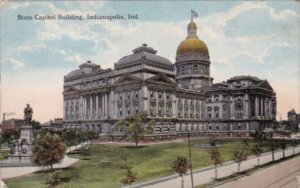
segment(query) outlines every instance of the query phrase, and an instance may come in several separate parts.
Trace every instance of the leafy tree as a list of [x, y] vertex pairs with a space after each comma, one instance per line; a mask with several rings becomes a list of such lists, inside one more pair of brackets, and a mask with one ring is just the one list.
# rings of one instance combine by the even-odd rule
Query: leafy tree
[[49, 131], [45, 132], [47, 133], [42, 134], [38, 134], [36, 138], [34, 147], [33, 160], [36, 164], [46, 166], [46, 165], [50, 165], [52, 171], [53, 169], [53, 164], [58, 162], [62, 160], [64, 157], [67, 148], [65, 144], [61, 138], [56, 134]]
[[121, 120], [117, 123], [117, 127], [119, 127], [123, 132], [124, 130], [124, 138], [125, 136], [128, 140], [133, 141], [135, 142], [135, 146], [137, 147], [139, 142], [144, 136], [145, 134], [149, 134], [153, 132], [153, 126], [154, 122], [153, 121], [149, 121], [147, 126], [145, 126], [147, 122], [147, 116], [148, 116], [146, 112], [142, 112], [132, 116], [129, 116]]
[[183, 175], [185, 175], [190, 167], [189, 164], [189, 163], [186, 157], [182, 156], [177, 156], [177, 159], [173, 162], [172, 167], [173, 170], [178, 173], [181, 178], [182, 178], [181, 181], [181, 187], [184, 188], [184, 182]]
[[41, 125], [39, 121], [35, 120], [32, 120], [31, 123], [33, 130], [34, 138], [36, 136], [37, 132], [41, 129]]
[[209, 139], [210, 145], [211, 146], [216, 146], [217, 144], [217, 140], [215, 136], [216, 135], [211, 135]]
[[125, 174], [125, 178], [120, 181], [125, 185], [129, 185], [130, 188], [133, 182], [134, 183], [137, 179], [137, 173], [133, 171], [131, 170], [133, 169], [127, 168]]
[[63, 178], [61, 176], [61, 170], [57, 170], [57, 171], [52, 172], [49, 177], [46, 181], [46, 185], [47, 184], [49, 188], [55, 187], [61, 183], [63, 182]]
[[217, 148], [212, 148], [214, 149], [210, 150], [211, 162], [212, 160], [215, 167], [215, 178], [216, 180], [218, 176], [217, 167], [218, 165], [222, 165], [222, 161], [220, 152], [219, 151]]
[[251, 152], [257, 157], [258, 166], [260, 166], [260, 158], [259, 158], [263, 151], [262, 147], [258, 144], [257, 144], [252, 147], [254, 148], [251, 148]]
[[120, 156], [120, 157], [124, 164], [121, 167], [121, 169], [125, 169], [125, 179], [124, 177], [121, 181], [122, 184], [123, 182], [123, 185], [129, 185], [130, 188], [133, 182], [134, 183], [137, 179], [137, 172], [134, 172], [131, 167], [127, 164], [128, 160], [129, 160], [130, 154], [125, 153], [121, 153]]
[[1, 133], [1, 136], [3, 140], [3, 143], [7, 142], [9, 144], [13, 143], [14, 141], [19, 139], [20, 135], [20, 131], [14, 129], [12, 130], [6, 131]]
[[87, 133], [87, 137], [90, 141], [90, 144], [92, 144], [92, 140], [95, 139], [99, 138], [99, 133], [96, 133], [98, 132], [91, 130], [93, 131], [88, 131]]
[[236, 164], [237, 162], [238, 168], [238, 174], [240, 171], [240, 167], [241, 163], [245, 160], [247, 160], [248, 157], [246, 152], [243, 150], [239, 151], [234, 152], [233, 160]]

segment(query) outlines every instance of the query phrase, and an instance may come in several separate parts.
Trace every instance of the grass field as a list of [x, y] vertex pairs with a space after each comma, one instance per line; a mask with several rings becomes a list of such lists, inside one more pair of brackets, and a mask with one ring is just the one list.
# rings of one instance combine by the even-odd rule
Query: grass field
[[9, 153], [9, 151], [7, 150], [1, 150], [0, 153], [0, 160], [6, 159], [8, 157]]
[[[120, 158], [120, 153], [131, 153], [129, 163], [138, 174], [138, 182], [142, 182], [148, 180], [174, 174], [170, 166], [177, 156], [188, 156], [188, 151], [187, 142], [180, 143], [171, 143], [147, 146], [148, 147], [135, 148], [113, 145], [97, 145], [93, 146], [90, 152], [86, 154], [79, 153], [70, 155], [70, 156], [82, 159], [72, 166], [62, 171], [62, 175], [66, 181], [59, 187], [82, 188], [110, 188], [121, 187], [122, 185], [120, 181], [124, 175], [124, 170], [120, 169], [122, 162]], [[46, 187], [45, 182], [49, 174], [47, 173], [35, 173], [22, 177], [9, 179], [5, 180], [9, 188], [39, 188]], [[192, 140], [191, 144], [192, 148], [192, 157], [193, 169], [196, 169], [211, 165], [210, 157], [207, 150], [203, 149], [199, 149], [198, 145], [202, 143], [208, 143], [208, 140]], [[244, 149], [250, 152], [249, 150], [254, 143], [254, 141], [249, 141], [249, 146], [247, 147], [240, 141], [222, 141], [223, 146], [220, 151], [223, 161], [228, 161], [232, 159], [233, 153], [234, 151]]]

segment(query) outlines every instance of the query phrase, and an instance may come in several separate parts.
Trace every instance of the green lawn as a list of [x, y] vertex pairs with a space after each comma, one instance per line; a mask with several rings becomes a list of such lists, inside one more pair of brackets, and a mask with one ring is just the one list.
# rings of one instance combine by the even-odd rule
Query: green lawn
[[[89, 155], [79, 154], [72, 154], [71, 156], [82, 159], [74, 165], [62, 171], [63, 177], [67, 178], [66, 181], [61, 187], [80, 188], [113, 188], [123, 186], [120, 182], [121, 179], [124, 175], [124, 171], [120, 169], [122, 162], [120, 158], [120, 153], [125, 152], [131, 154], [130, 161], [129, 163], [138, 174], [138, 181], [140, 182], [169, 175], [174, 174], [170, 166], [177, 156], [181, 155], [188, 156], [188, 149], [186, 141], [181, 143], [172, 143], [148, 146], [149, 147], [135, 148], [130, 148], [122, 146], [110, 145], [94, 145]], [[36, 188], [45, 187], [45, 181], [49, 174], [37, 173], [36, 173], [22, 177], [5, 180], [9, 188]], [[196, 169], [211, 165], [210, 157], [207, 150], [203, 149], [199, 149], [198, 145], [202, 143], [208, 143], [208, 140], [194, 140], [191, 142], [192, 150], [193, 168]], [[240, 141], [221, 141], [224, 145], [221, 150], [221, 154], [224, 161], [231, 160], [234, 151], [243, 149], [246, 146]], [[249, 148], [254, 145], [254, 141], [249, 141]]]
[[0, 153], [0, 160], [6, 159], [8, 157], [9, 153], [9, 151], [7, 150], [1, 150]]

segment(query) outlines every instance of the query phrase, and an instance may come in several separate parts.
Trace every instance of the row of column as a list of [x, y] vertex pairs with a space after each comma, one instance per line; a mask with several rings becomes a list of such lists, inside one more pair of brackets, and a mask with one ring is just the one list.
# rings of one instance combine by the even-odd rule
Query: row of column
[[[136, 109], [139, 113], [141, 110], [141, 95], [142, 91], [140, 90], [133, 90], [129, 91], [126, 91], [119, 93], [114, 94], [116, 95], [112, 95], [112, 99], [113, 98], [116, 100], [112, 101], [112, 108], [113, 106], [115, 110], [112, 110], [114, 115], [114, 118], [119, 117], [123, 117], [127, 116], [127, 115], [132, 115], [136, 113]], [[128, 106], [126, 106], [125, 102], [126, 100], [130, 100], [130, 105]], [[118, 102], [122, 102], [122, 108], [118, 107]], [[138, 104], [136, 106], [133, 102], [134, 100], [138, 100]], [[122, 96], [122, 101], [120, 101], [120, 96]], [[122, 116], [120, 113], [121, 109], [122, 111]], [[128, 99], [128, 95], [129, 93], [130, 97]], [[114, 101], [119, 101], [115, 103]], [[128, 110], [130, 113], [128, 114]], [[137, 94], [137, 98], [136, 96]], [[129, 107], [129, 110], [128, 109]]]
[[255, 116], [272, 116], [272, 110], [271, 112], [272, 107], [271, 100], [268, 98], [256, 96], [255, 99]]
[[79, 100], [77, 99], [66, 99], [64, 102], [64, 119], [69, 120], [77, 120], [79, 117]]
[[104, 93], [102, 94], [94, 94], [82, 96], [80, 98], [80, 117], [82, 120], [97, 119], [106, 119], [108, 115], [108, 94]]
[[[187, 99], [181, 98], [183, 107], [182, 112], [182, 117], [185, 118], [185, 113], [187, 113], [188, 118], [193, 118], [190, 116], [191, 113], [190, 112], [191, 104], [190, 106], [191, 99]], [[196, 118], [197, 110], [196, 106], [196, 102], [195, 100], [193, 106], [194, 104], [193, 119], [194, 118]], [[198, 101], [199, 105], [199, 113], [198, 111], [199, 116], [198, 118], [201, 118], [201, 113], [202, 107], [201, 109], [202, 102], [200, 101]], [[187, 104], [188, 108], [187, 106], [187, 112], [185, 109], [185, 104]], [[178, 103], [180, 99], [178, 98], [177, 103], [177, 107], [178, 105]], [[186, 101], [187, 103], [185, 103]]]
[[[176, 100], [176, 98], [174, 94], [170, 92], [168, 93], [169, 97], [169, 99], [167, 99], [167, 92], [161, 92], [163, 97], [159, 98], [159, 92], [156, 91], [152, 91], [148, 90], [147, 95], [150, 96], [150, 93], [153, 92], [155, 92], [154, 93], [154, 99], [156, 99], [156, 103], [154, 109], [155, 107], [155, 116], [158, 117], [176, 117], [176, 105], [172, 102]], [[150, 102], [153, 98], [149, 97], [148, 98], [148, 102], [146, 106], [151, 106]], [[163, 106], [161, 107], [160, 105], [160, 101], [163, 100], [164, 102]], [[159, 115], [159, 112], [160, 108], [163, 108], [161, 109], [162, 113], [162, 116]], [[150, 108], [146, 109], [144, 110], [146, 110], [150, 113]], [[171, 106], [167, 104], [169, 103], [167, 102], [171, 102]], [[168, 109], [169, 107], [169, 113], [167, 113]]]

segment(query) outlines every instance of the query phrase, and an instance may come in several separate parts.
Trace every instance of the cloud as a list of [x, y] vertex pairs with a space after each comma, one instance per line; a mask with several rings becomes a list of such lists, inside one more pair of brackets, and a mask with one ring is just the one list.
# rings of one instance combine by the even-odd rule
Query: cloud
[[269, 14], [271, 18], [277, 21], [284, 20], [286, 20], [291, 17], [295, 17], [300, 18], [300, 15], [295, 12], [291, 10], [286, 9], [277, 13], [276, 12], [273, 8], [269, 8]]
[[13, 58], [10, 58], [6, 60], [7, 62], [13, 66], [12, 70], [15, 70], [24, 66], [25, 64]]
[[2, 1], [1, 0], [0, 5], [4, 10], [4, 8], [7, 9], [17, 10], [23, 8], [27, 7], [32, 6], [33, 2], [16, 2], [6, 1]]
[[83, 56], [79, 54], [74, 54], [76, 55], [69, 56], [64, 58], [64, 60], [75, 63], [79, 65], [83, 63], [85, 58], [81, 57]]
[[46, 48], [46, 45], [44, 44], [34, 44], [36, 45], [22, 46], [18, 47], [19, 52], [20, 51], [35, 52], [39, 51], [41, 49]]

